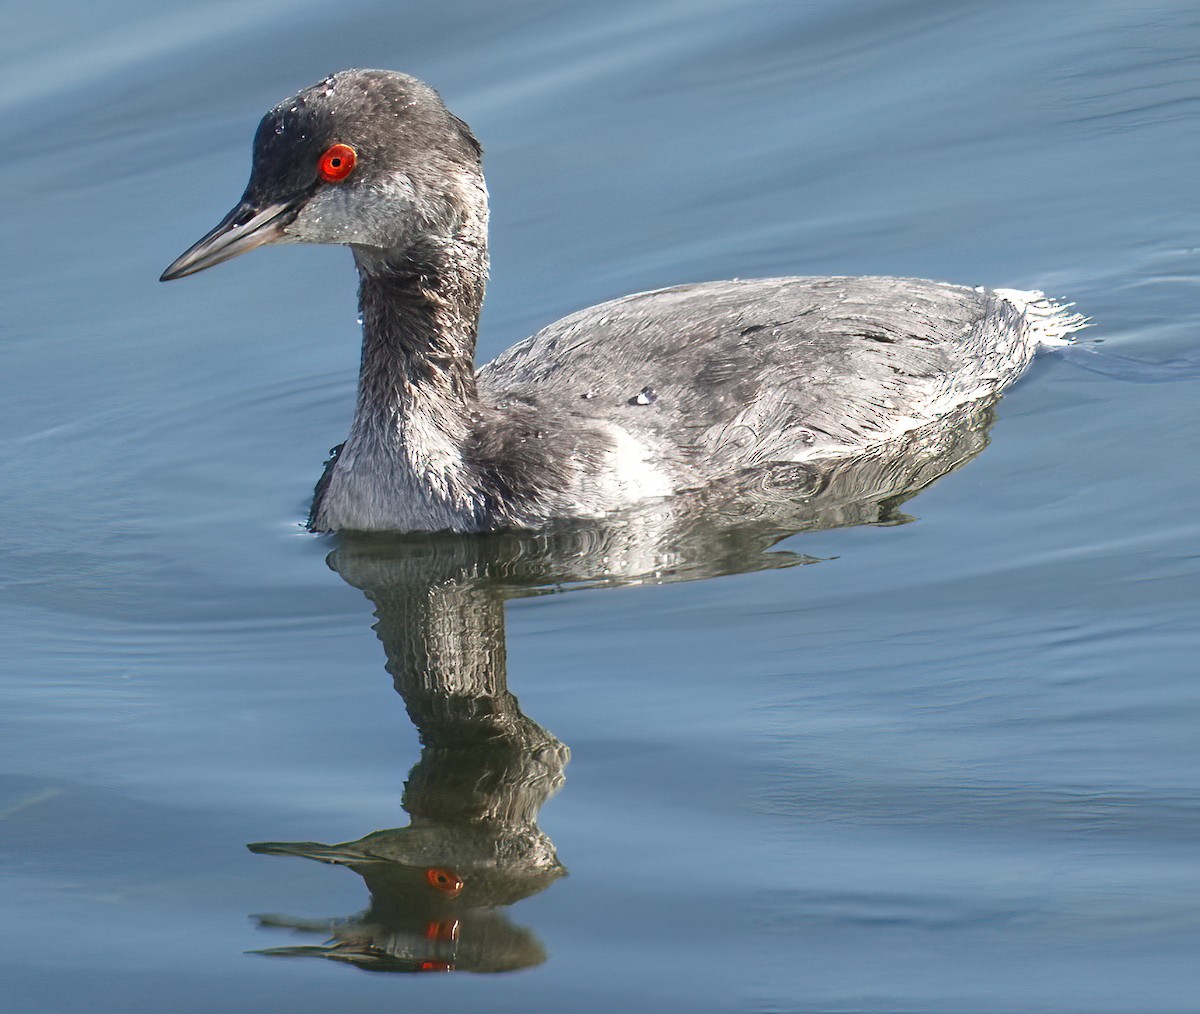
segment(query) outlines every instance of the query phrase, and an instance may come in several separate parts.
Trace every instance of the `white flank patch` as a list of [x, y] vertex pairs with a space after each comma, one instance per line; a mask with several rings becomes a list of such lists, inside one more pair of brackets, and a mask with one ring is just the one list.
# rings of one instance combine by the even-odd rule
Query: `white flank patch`
[[1088, 317], [1071, 311], [1072, 304], [1063, 304], [1036, 290], [1021, 290], [998, 288], [993, 291], [1018, 309], [1025, 317], [1037, 346], [1046, 347], [1066, 345], [1072, 342], [1071, 334], [1089, 325]]
[[614, 445], [608, 460], [608, 467], [605, 471], [605, 485], [611, 484], [615, 496], [624, 502], [631, 503], [650, 498], [668, 496], [675, 492], [668, 476], [655, 463], [649, 449], [620, 426], [612, 424], [607, 428]]

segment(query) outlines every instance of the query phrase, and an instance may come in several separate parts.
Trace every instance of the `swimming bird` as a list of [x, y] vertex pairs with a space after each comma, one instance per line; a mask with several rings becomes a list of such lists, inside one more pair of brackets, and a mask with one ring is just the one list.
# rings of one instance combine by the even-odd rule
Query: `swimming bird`
[[254, 138], [251, 177], [241, 200], [220, 223], [168, 267], [161, 281], [187, 276], [270, 242], [349, 245], [358, 269], [363, 339], [356, 408], [349, 436], [328, 464], [314, 499], [309, 525], [314, 531], [479, 531], [540, 528], [562, 519], [600, 517], [637, 503], [731, 482], [775, 467], [854, 456], [940, 419], [971, 402], [995, 396], [1025, 369], [1038, 347], [1062, 342], [1085, 321], [1044, 294], [887, 277], [794, 277], [704, 282], [630, 295], [568, 315], [476, 370], [474, 355], [487, 275], [487, 200], [479, 141], [431, 87], [405, 74], [381, 70], [346, 70], [287, 98], [264, 116]]

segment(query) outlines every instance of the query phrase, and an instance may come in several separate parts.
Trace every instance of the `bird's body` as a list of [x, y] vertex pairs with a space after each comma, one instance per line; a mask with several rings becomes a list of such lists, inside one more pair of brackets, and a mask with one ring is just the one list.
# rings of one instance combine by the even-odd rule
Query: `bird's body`
[[268, 241], [334, 242], [352, 246], [359, 270], [364, 337], [357, 408], [350, 435], [319, 484], [311, 518], [314, 530], [485, 530], [540, 527], [559, 519], [601, 516], [647, 499], [670, 496], [780, 465], [851, 456], [915, 430], [972, 401], [994, 396], [1022, 372], [1039, 346], [1060, 341], [1083, 321], [1038, 293], [980, 289], [912, 279], [855, 277], [765, 279], [703, 283], [632, 295], [571, 314], [476, 371], [472, 362], [486, 276], [486, 198], [476, 141], [428, 87], [406, 76], [382, 71], [347, 71], [307, 90], [267, 114], [256, 138], [254, 172], [242, 204], [163, 276], [179, 277]]

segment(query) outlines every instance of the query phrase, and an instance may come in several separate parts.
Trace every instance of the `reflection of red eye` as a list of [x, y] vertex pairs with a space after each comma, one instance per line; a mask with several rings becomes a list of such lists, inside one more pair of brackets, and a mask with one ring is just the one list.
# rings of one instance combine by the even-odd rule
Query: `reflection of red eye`
[[328, 182], [337, 182], [346, 178], [354, 168], [357, 156], [353, 148], [345, 144], [337, 143], [329, 147], [321, 156], [318, 162], [318, 172], [322, 179]]
[[426, 939], [435, 940], [458, 941], [460, 933], [460, 922], [456, 919], [445, 921], [432, 921], [427, 924], [425, 932]]
[[427, 960], [422, 962], [419, 967], [419, 971], [424, 972], [449, 972], [454, 971], [455, 967], [453, 962]]
[[457, 874], [450, 870], [439, 868], [431, 868], [426, 870], [425, 876], [427, 881], [432, 887], [441, 892], [452, 896], [457, 895], [463, 889], [464, 881]]

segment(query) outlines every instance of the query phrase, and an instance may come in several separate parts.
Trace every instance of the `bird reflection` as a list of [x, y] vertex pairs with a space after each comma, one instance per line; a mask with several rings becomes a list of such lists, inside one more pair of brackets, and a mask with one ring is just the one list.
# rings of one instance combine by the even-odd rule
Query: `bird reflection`
[[345, 866], [362, 876], [372, 897], [368, 911], [351, 919], [315, 924], [275, 916], [259, 918], [261, 924], [327, 932], [332, 938], [323, 945], [276, 948], [262, 953], [281, 955], [317, 955], [371, 969], [397, 971], [504, 971], [540, 963], [546, 957], [533, 933], [511, 924], [501, 909], [544, 888], [566, 873], [549, 838], [537, 826], [538, 809], [562, 783], [569, 752], [554, 736], [522, 713], [505, 683], [504, 591], [490, 580], [484, 554], [472, 553], [469, 539], [431, 539], [345, 543], [329, 556], [332, 567], [373, 600], [389, 672], [421, 737], [422, 755], [408, 777], [402, 802], [411, 819], [407, 827], [378, 831], [356, 841], [331, 846], [313, 842], [252, 844], [254, 853], [298, 856]]
[[322, 935], [322, 943], [269, 948], [255, 953], [279, 956], [318, 956], [377, 971], [508, 971], [544, 962], [546, 953], [533, 932], [509, 921], [507, 907], [547, 888], [566, 873], [551, 840], [537, 825], [540, 807], [562, 784], [570, 751], [554, 735], [523, 714], [507, 686], [504, 605], [508, 599], [575, 588], [680, 581], [814, 562], [811, 556], [771, 548], [782, 539], [798, 532], [862, 524], [895, 524], [907, 520], [898, 507], [922, 488], [983, 450], [993, 417], [990, 404], [972, 406], [865, 456], [755, 472], [741, 488], [735, 483], [592, 523], [576, 522], [538, 533], [343, 538], [329, 557], [331, 567], [372, 601], [389, 672], [421, 739], [421, 756], [409, 775], [402, 801], [410, 824], [339, 844], [264, 841], [248, 846], [255, 853], [300, 857], [347, 867], [363, 878], [371, 899], [367, 910], [346, 919], [308, 920], [276, 915], [258, 916], [260, 926]]

